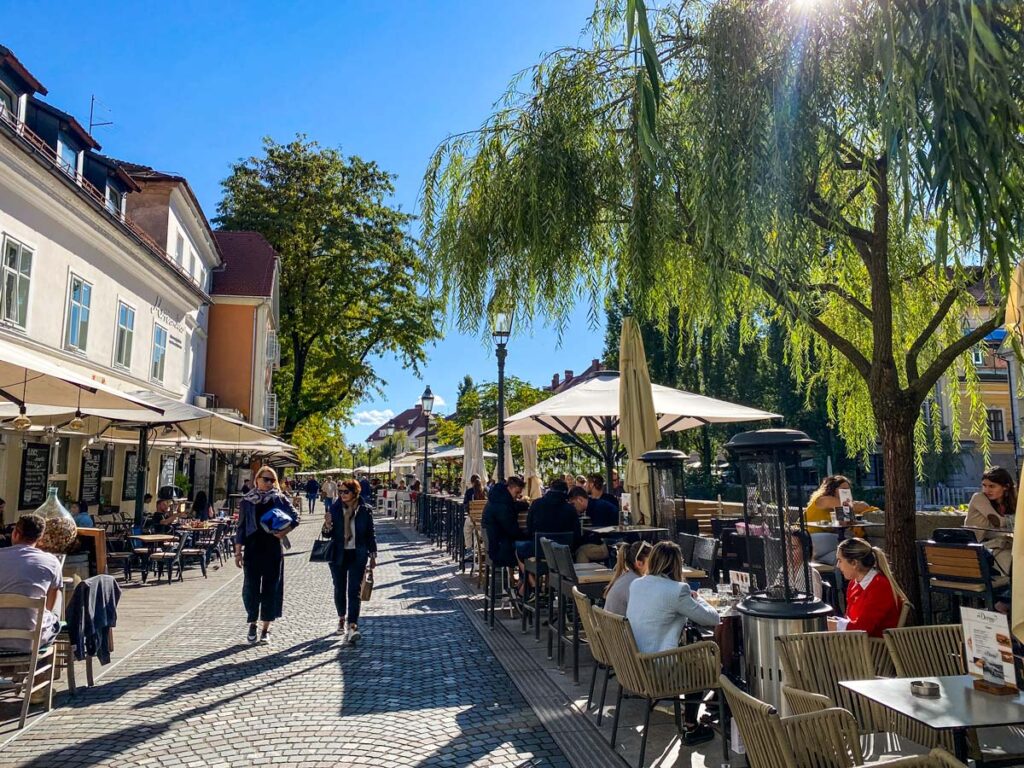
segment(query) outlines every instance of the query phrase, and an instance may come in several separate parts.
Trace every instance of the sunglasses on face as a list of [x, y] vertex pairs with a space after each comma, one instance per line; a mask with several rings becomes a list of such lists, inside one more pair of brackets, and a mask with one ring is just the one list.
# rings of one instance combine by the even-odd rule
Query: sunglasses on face
[[274, 482], [274, 478], [273, 478], [269, 476], [262, 476], [258, 478], [261, 482]]
[[341, 494], [353, 495], [353, 491], [347, 489], [343, 489], [338, 492]]

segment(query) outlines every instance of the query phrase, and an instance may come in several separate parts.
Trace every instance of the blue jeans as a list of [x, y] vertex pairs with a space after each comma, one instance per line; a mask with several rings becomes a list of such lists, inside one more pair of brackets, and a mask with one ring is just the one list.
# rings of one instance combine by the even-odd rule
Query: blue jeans
[[349, 624], [358, 624], [361, 604], [360, 594], [362, 581], [368, 560], [368, 553], [364, 550], [353, 550], [344, 550], [341, 557], [333, 561], [329, 564], [334, 588], [333, 597], [339, 619], [346, 617]]

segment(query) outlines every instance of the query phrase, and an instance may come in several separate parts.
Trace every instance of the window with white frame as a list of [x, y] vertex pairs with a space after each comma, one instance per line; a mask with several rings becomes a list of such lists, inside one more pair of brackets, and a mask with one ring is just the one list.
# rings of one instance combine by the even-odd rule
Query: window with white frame
[[0, 86], [0, 115], [8, 114], [10, 116], [16, 116], [15, 106], [14, 108], [15, 101], [12, 93], [4, 88]]
[[78, 157], [79, 153], [77, 149], [63, 132], [60, 132], [58, 140], [58, 163], [62, 170], [73, 176], [77, 176], [78, 164]]
[[108, 184], [106, 187], [106, 192], [105, 196], [107, 209], [112, 213], [116, 215], [120, 215], [121, 211], [122, 196], [120, 191], [112, 185]]
[[154, 324], [153, 345], [151, 364], [151, 378], [156, 381], [162, 383], [164, 379], [165, 366], [167, 351], [167, 346], [168, 332], [166, 328], [158, 324]]
[[65, 336], [65, 348], [85, 352], [87, 341], [91, 302], [91, 285], [79, 276], [72, 274], [71, 279]]
[[979, 344], [972, 348], [972, 360], [975, 367], [982, 367], [985, 363], [985, 347]]
[[135, 310], [124, 302], [119, 302], [117, 314], [117, 326], [115, 344], [114, 364], [119, 367], [131, 369], [135, 316]]
[[184, 261], [184, 236], [179, 232], [176, 237], [175, 252], [175, 257], [176, 261], [180, 266]]
[[190, 249], [189, 252], [189, 264], [188, 271], [190, 276], [194, 278], [196, 274], [196, 254], [194, 250]]
[[11, 237], [4, 237], [2, 300], [3, 320], [24, 329], [26, 327], [31, 271], [34, 251]]

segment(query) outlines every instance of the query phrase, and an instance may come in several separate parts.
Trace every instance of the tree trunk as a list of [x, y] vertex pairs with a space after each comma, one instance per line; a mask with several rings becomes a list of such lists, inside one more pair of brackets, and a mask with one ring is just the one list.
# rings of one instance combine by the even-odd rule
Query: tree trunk
[[876, 409], [883, 456], [886, 511], [886, 551], [896, 579], [915, 607], [920, 607], [919, 582], [916, 552], [916, 504], [913, 427], [918, 414], [916, 408], [905, 406]]
[[301, 347], [297, 338], [293, 333], [293, 355], [294, 363], [293, 376], [287, 406], [285, 410], [286, 417], [281, 432], [282, 439], [289, 442], [300, 420], [300, 410], [299, 406], [307, 358], [307, 350]]

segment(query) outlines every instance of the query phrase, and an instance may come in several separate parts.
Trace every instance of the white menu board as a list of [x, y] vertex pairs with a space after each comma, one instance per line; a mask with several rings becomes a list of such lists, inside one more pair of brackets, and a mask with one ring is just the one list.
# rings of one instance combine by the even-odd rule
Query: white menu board
[[1009, 629], [1008, 617], [1001, 613], [961, 607], [961, 620], [964, 637], [965, 656], [969, 674], [996, 685], [1016, 687], [1016, 679], [1011, 637]]

